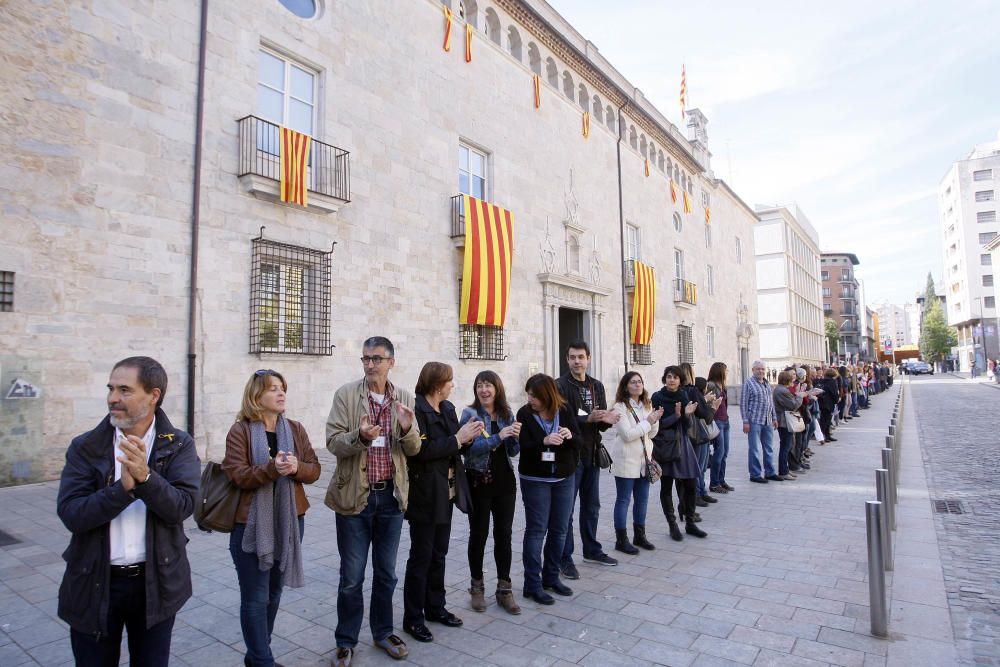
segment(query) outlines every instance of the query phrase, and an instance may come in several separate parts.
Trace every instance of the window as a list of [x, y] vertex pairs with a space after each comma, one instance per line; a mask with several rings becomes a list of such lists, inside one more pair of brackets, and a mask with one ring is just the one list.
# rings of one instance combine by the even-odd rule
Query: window
[[459, 192], [481, 199], [487, 199], [486, 172], [488, 159], [486, 154], [465, 144], [459, 144]]
[[709, 295], [714, 295], [714, 270], [712, 265], [706, 265], [706, 284]]
[[639, 227], [631, 224], [626, 224], [626, 258], [632, 260], [642, 260], [641, 247], [641, 231]]
[[976, 213], [977, 219], [977, 223], [994, 223], [997, 219], [995, 209], [990, 211], [981, 211]]
[[841, 278], [842, 281], [848, 281], [852, 279], [851, 273], [849, 269], [842, 269]]
[[740, 238], [736, 236], [735, 243], [735, 250], [736, 260], [737, 264], [742, 264], [743, 255], [742, 242]]
[[995, 308], [995, 297], [991, 296], [986, 296], [984, 299], [984, 308]]
[[975, 202], [981, 202], [994, 201], [994, 190], [989, 190], [985, 191], [975, 191]]
[[14, 304], [14, 291], [15, 273], [8, 271], [0, 271], [0, 312], [12, 312]]
[[501, 44], [501, 28], [499, 19], [496, 13], [493, 9], [488, 7], [485, 12], [484, 31], [488, 39], [500, 47]]
[[707, 248], [712, 248], [712, 228], [710, 224], [705, 224], [704, 226], [705, 244]]
[[987, 232], [983, 233], [979, 233], [978, 237], [980, 245], [984, 245], [989, 242], [997, 236], [996, 232]]
[[498, 326], [486, 325], [460, 325], [459, 359], [505, 360], [503, 328]]
[[675, 248], [674, 253], [675, 277], [676, 279], [683, 280], [685, 275], [684, 270], [684, 256], [682, 250]]
[[973, 172], [973, 181], [981, 181], [992, 180], [993, 176], [992, 169], [985, 169], [983, 170], [977, 170]]
[[309, 19], [313, 18], [317, 12], [317, 6], [315, 0], [279, 0], [281, 5], [300, 18]]
[[675, 212], [673, 216], [673, 225], [676, 232], [681, 233], [683, 225], [681, 216]]
[[822, 296], [825, 297], [830, 297], [831, 295], [831, 288], [826, 287], [822, 287]]
[[693, 336], [691, 327], [683, 325], [677, 325], [676, 328], [677, 335], [678, 363], [694, 363]]
[[319, 355], [332, 355], [330, 340], [331, 298], [331, 267], [332, 251], [321, 251], [258, 238], [253, 240], [250, 316], [250, 353], [277, 353]]
[[982, 276], [982, 286], [987, 287], [992, 287], [994, 284], [993, 274], [986, 274]]
[[650, 365], [654, 364], [652, 356], [651, 345], [647, 344], [630, 344], [630, 360], [632, 365]]
[[829, 272], [827, 271], [822, 271], [821, 276], [821, 280], [824, 281], [828, 281], [830, 277]]
[[832, 306], [830, 303], [825, 303], [823, 304], [824, 314], [827, 315], [831, 315], [833, 311]]
[[980, 262], [982, 266], [990, 266], [992, 262], [991, 261], [991, 255], [987, 253], [980, 255]]
[[706, 326], [707, 349], [709, 358], [714, 359], [715, 355], [715, 332], [714, 327], [710, 326]]
[[[257, 112], [264, 119], [313, 137], [314, 128], [317, 73], [303, 66], [266, 49], [260, 49], [258, 63]], [[278, 148], [276, 144], [270, 152], [278, 154]]]

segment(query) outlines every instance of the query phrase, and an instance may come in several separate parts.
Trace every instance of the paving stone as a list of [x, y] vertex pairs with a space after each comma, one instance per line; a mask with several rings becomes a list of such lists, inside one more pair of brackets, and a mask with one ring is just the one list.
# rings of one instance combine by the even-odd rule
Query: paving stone
[[735, 662], [748, 665], [753, 663], [759, 652], [758, 647], [736, 641], [714, 637], [701, 634], [690, 648], [699, 653], [726, 659]]
[[790, 653], [795, 642], [795, 637], [742, 626], [735, 626], [732, 632], [727, 638], [733, 641], [738, 642], [785, 653]]
[[817, 641], [828, 644], [854, 649], [881, 656], [886, 656], [888, 652], [888, 644], [887, 640], [861, 634], [825, 627], [820, 632]]
[[716, 620], [702, 616], [694, 616], [681, 613], [670, 623], [674, 627], [679, 628], [702, 634], [723, 638], [728, 637], [735, 626], [730, 622]]
[[644, 639], [636, 644], [630, 651], [631, 656], [659, 665], [667, 665], [671, 667], [689, 667], [698, 656], [696, 652], [670, 645]]
[[759, 654], [752, 667], [829, 667], [829, 663], [806, 658], [802, 656], [778, 652], [768, 649], [761, 649]]
[[798, 638], [791, 652], [796, 655], [845, 667], [863, 667], [865, 656], [864, 652], [813, 641]]
[[549, 634], [541, 634], [533, 640], [525, 644], [525, 648], [557, 658], [576, 663], [595, 649], [587, 644], [562, 637]]

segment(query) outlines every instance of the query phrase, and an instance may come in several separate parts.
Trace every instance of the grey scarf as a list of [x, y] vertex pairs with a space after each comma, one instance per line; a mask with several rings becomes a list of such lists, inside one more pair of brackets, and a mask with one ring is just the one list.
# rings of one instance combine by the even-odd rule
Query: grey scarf
[[[259, 570], [267, 571], [277, 563], [282, 575], [283, 585], [295, 588], [304, 586], [304, 581], [301, 548], [293, 481], [288, 476], [280, 476], [274, 483], [261, 486], [255, 491], [250, 507], [241, 547], [245, 553], [257, 553]], [[251, 461], [253, 465], [265, 466], [271, 461], [265, 428], [262, 422], [251, 422], [250, 429]], [[294, 444], [290, 427], [286, 419], [279, 415], [276, 427], [278, 451], [294, 452]]]

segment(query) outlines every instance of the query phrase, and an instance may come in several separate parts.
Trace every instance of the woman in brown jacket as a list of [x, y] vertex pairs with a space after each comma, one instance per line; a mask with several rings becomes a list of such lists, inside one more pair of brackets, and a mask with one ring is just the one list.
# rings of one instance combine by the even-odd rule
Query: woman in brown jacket
[[301, 587], [303, 583], [301, 544], [304, 527], [304, 515], [309, 506], [302, 484], [315, 482], [320, 475], [320, 465], [302, 424], [284, 418], [287, 383], [281, 374], [272, 370], [257, 370], [249, 380], [245, 388], [240, 412], [228, 435], [222, 468], [231, 481], [241, 490], [233, 531], [230, 537], [230, 551], [236, 568], [241, 595], [240, 616], [241, 627], [247, 650], [245, 665], [273, 667], [274, 663], [270, 642], [283, 586]]

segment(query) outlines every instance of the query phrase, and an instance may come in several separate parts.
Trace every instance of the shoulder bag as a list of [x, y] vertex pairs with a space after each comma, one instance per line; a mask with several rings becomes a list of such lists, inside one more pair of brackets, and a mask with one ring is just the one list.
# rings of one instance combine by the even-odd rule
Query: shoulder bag
[[721, 432], [717, 424], [713, 421], [709, 423], [702, 419], [698, 418], [694, 418], [687, 432], [690, 439], [696, 444], [704, 444], [709, 442], [719, 436]]
[[798, 411], [785, 411], [784, 413], [786, 426], [787, 430], [793, 433], [799, 433], [805, 431], [805, 423]]
[[236, 512], [240, 496], [240, 489], [232, 483], [222, 469], [221, 464], [209, 461], [202, 472], [200, 486], [193, 513], [196, 524], [201, 530], [228, 533], [233, 531]]

